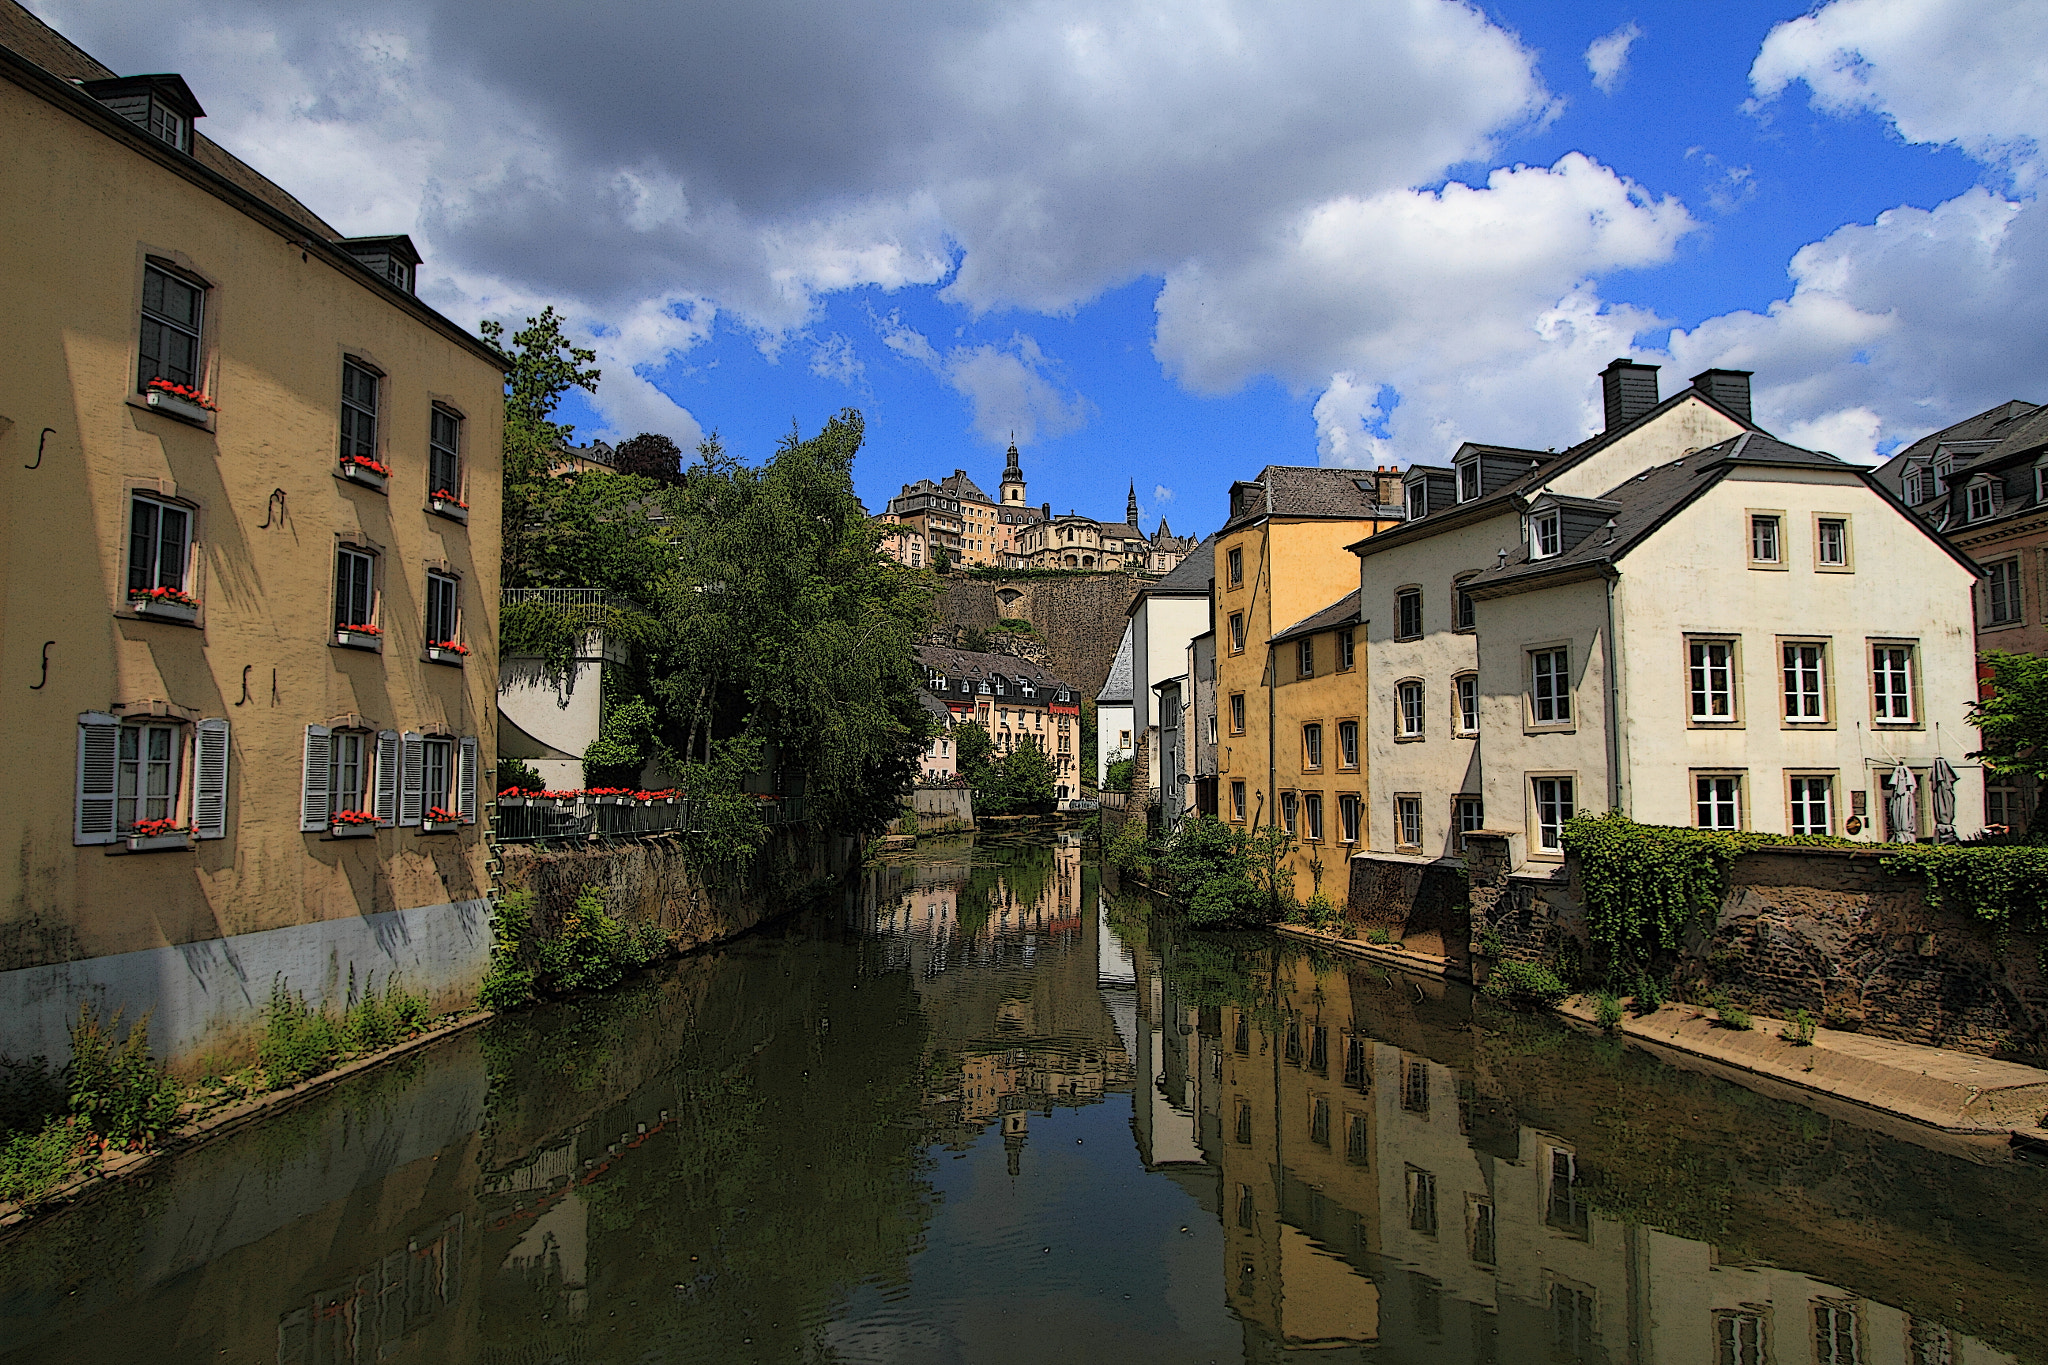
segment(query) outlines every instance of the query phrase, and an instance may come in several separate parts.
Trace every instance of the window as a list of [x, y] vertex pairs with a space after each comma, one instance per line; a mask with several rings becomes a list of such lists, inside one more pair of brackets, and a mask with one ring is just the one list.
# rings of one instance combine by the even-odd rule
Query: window
[[426, 738], [423, 748], [423, 799], [426, 807], [453, 811], [455, 778], [454, 767], [454, 741], [446, 738]]
[[1338, 796], [1338, 804], [1340, 820], [1340, 836], [1342, 843], [1357, 844], [1360, 838], [1360, 814], [1362, 806], [1360, 797], [1355, 794], [1346, 793]]
[[461, 420], [455, 413], [437, 405], [432, 410], [430, 424], [429, 492], [448, 492], [459, 496], [461, 483], [459, 459]]
[[1243, 555], [1242, 548], [1232, 548], [1227, 553], [1227, 569], [1229, 585], [1234, 588], [1243, 585]]
[[[1239, 693], [1230, 695], [1230, 716], [1231, 734], [1240, 735], [1245, 733], [1246, 718], [1245, 699], [1244, 694]], [[1129, 748], [1129, 742], [1127, 737], [1123, 746]]]
[[1397, 593], [1397, 638], [1408, 639], [1419, 638], [1423, 633], [1423, 598], [1420, 588], [1404, 588]]
[[1568, 1150], [1552, 1147], [1550, 1157], [1546, 1207], [1546, 1223], [1563, 1230], [1583, 1234], [1588, 1228], [1588, 1209], [1577, 1197], [1578, 1184], [1575, 1155]]
[[1859, 1309], [1854, 1301], [1817, 1299], [1812, 1302], [1816, 1365], [1863, 1365]]
[[1467, 673], [1453, 677], [1455, 727], [1459, 734], [1468, 735], [1477, 734], [1479, 727], [1479, 704], [1476, 674]]
[[1735, 643], [1731, 640], [1693, 640], [1688, 643], [1688, 659], [1691, 720], [1697, 723], [1729, 722], [1736, 719], [1735, 688], [1736, 671], [1734, 665]]
[[1308, 793], [1303, 796], [1303, 817], [1306, 839], [1311, 842], [1320, 842], [1324, 840], [1323, 797], [1318, 793]]
[[1826, 720], [1825, 691], [1825, 645], [1817, 643], [1787, 643], [1782, 647], [1784, 688], [1785, 720], [1795, 722], [1818, 722]]
[[1212, 746], [1218, 742], [1218, 732], [1217, 719], [1213, 712], [1206, 717], [1206, 742]]
[[431, 570], [427, 575], [426, 630], [427, 641], [431, 646], [458, 641], [458, 629], [459, 579]]
[[1353, 719], [1338, 722], [1339, 758], [1339, 767], [1356, 770], [1359, 762], [1358, 749], [1358, 723]]
[[1820, 517], [1815, 522], [1815, 545], [1817, 566], [1824, 569], [1850, 567], [1849, 542], [1849, 527], [1847, 519], [1835, 517]]
[[1397, 737], [1407, 739], [1421, 738], [1424, 733], [1424, 687], [1421, 681], [1411, 680], [1397, 684]]
[[1535, 650], [1531, 654], [1531, 720], [1537, 725], [1568, 724], [1572, 720], [1568, 649]]
[[1789, 784], [1790, 833], [1797, 835], [1830, 835], [1834, 832], [1832, 814], [1832, 776], [1791, 776]]
[[1478, 1265], [1497, 1265], [1497, 1227], [1495, 1206], [1491, 1200], [1474, 1199], [1469, 1206], [1468, 1241], [1470, 1259]]
[[369, 808], [374, 736], [366, 732], [338, 730], [330, 735], [330, 773], [329, 792], [333, 811], [367, 812]]
[[2019, 560], [2011, 559], [1986, 567], [1986, 586], [1989, 610], [1989, 625], [2002, 625], [2018, 623], [2023, 615]]
[[1427, 1063], [1417, 1058], [1403, 1056], [1401, 1060], [1401, 1078], [1402, 1084], [1401, 1107], [1404, 1111], [1427, 1115], [1430, 1111], [1430, 1090]]
[[1561, 552], [1561, 517], [1558, 512], [1552, 511], [1531, 518], [1529, 525], [1531, 559], [1543, 559], [1556, 556]]
[[1399, 795], [1394, 798], [1394, 811], [1397, 846], [1419, 849], [1422, 841], [1421, 799], [1419, 795]]
[[146, 389], [150, 380], [160, 378], [195, 390], [200, 388], [201, 334], [204, 305], [204, 289], [151, 263], [145, 265], [140, 332], [138, 390]]
[[2032, 471], [2034, 500], [2036, 504], [2048, 503], [2048, 466], [2038, 466]]
[[1232, 818], [1236, 821], [1243, 822], [1246, 818], [1246, 783], [1241, 780], [1233, 780], [1230, 787]]
[[1484, 798], [1474, 795], [1460, 795], [1453, 799], [1453, 814], [1456, 832], [1459, 838], [1459, 850], [1464, 851], [1464, 835], [1484, 829]]
[[1312, 770], [1320, 769], [1322, 765], [1323, 729], [1321, 723], [1311, 723], [1303, 727], [1302, 735], [1303, 743], [1303, 767]]
[[1460, 503], [1472, 500], [1481, 495], [1481, 474], [1479, 462], [1475, 459], [1459, 463], [1457, 467], [1457, 498]]
[[1407, 484], [1404, 492], [1406, 516], [1409, 520], [1421, 519], [1428, 514], [1427, 484], [1421, 480], [1415, 480]]
[[189, 553], [191, 518], [190, 510], [141, 494], [132, 495], [128, 589], [131, 596], [145, 594], [158, 587], [185, 592]]
[[1969, 521], [1977, 521], [1990, 517], [1994, 511], [1994, 502], [1992, 486], [1988, 481], [1980, 480], [1969, 485], [1966, 491], [1966, 516]]
[[1985, 817], [1987, 826], [2002, 827], [2006, 830], [2024, 830], [2028, 823], [2028, 814], [2019, 785], [2008, 781], [2002, 781], [1987, 785], [1985, 792]]
[[1255, 1202], [1252, 1187], [1246, 1184], [1238, 1184], [1237, 1219], [1239, 1227], [1248, 1229], [1253, 1227], [1255, 1222]]
[[1581, 1361], [1591, 1356], [1595, 1348], [1594, 1297], [1587, 1289], [1553, 1281], [1550, 1285], [1550, 1305], [1552, 1325], [1552, 1359], [1565, 1361]]
[[1695, 823], [1698, 828], [1731, 831], [1741, 829], [1741, 777], [1734, 774], [1705, 774], [1695, 776]]
[[1539, 851], [1553, 854], [1562, 852], [1561, 828], [1575, 813], [1574, 779], [1567, 777], [1539, 777], [1531, 780], [1536, 819], [1536, 846]]
[[169, 723], [128, 724], [120, 726], [116, 817], [119, 830], [128, 831], [140, 821], [174, 819], [178, 811], [181, 744], [181, 726]]
[[1454, 630], [1466, 631], [1474, 629], [1476, 619], [1475, 602], [1471, 594], [1462, 587], [1454, 584]]
[[1326, 1097], [1316, 1097], [1311, 1104], [1309, 1127], [1309, 1139], [1312, 1143], [1325, 1147], [1330, 1146], [1330, 1104]]
[[1337, 661], [1336, 666], [1338, 671], [1347, 671], [1355, 667], [1355, 637], [1353, 629], [1346, 629], [1338, 632], [1336, 636]]
[[1298, 676], [1302, 678], [1313, 677], [1315, 672], [1313, 641], [1313, 636], [1299, 640], [1297, 651], [1298, 657], [1297, 662]]
[[1775, 514], [1753, 514], [1750, 519], [1750, 559], [1753, 564], [1777, 565], [1782, 562], [1780, 529], [1782, 520]]
[[341, 398], [340, 457], [343, 461], [376, 458], [379, 374], [352, 360], [344, 360]]
[[1429, 1236], [1435, 1236], [1437, 1232], [1436, 1179], [1432, 1173], [1411, 1166], [1407, 1168], [1407, 1183], [1409, 1226], [1411, 1230]]
[[1873, 717], [1879, 723], [1910, 724], [1914, 719], [1913, 692], [1913, 649], [1906, 645], [1878, 645], [1872, 647]]
[[1716, 1365], [1770, 1365], [1765, 1314], [1761, 1308], [1746, 1306], [1742, 1309], [1717, 1311], [1714, 1316]]
[[1349, 1112], [1346, 1117], [1346, 1157], [1350, 1163], [1361, 1166], [1370, 1165], [1370, 1129], [1365, 1115]]
[[346, 547], [337, 550], [336, 591], [334, 609], [334, 623], [337, 630], [359, 629], [375, 624], [374, 572], [375, 557], [367, 553]]
[[1242, 653], [1245, 645], [1245, 627], [1243, 613], [1232, 613], [1229, 618], [1229, 636], [1231, 652]]
[[1248, 1016], [1241, 1012], [1237, 1012], [1233, 1036], [1233, 1049], [1240, 1056], [1249, 1055], [1250, 1045], [1250, 1029]]
[[1288, 834], [1295, 834], [1297, 827], [1298, 796], [1294, 791], [1280, 793], [1280, 808], [1283, 827]]

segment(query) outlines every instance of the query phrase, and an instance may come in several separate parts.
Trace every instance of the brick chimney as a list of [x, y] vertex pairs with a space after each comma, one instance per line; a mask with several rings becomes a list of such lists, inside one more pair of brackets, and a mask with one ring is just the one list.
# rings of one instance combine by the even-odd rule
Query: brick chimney
[[1615, 358], [1601, 374], [1605, 417], [1605, 430], [1613, 432], [1653, 408], [1658, 404], [1658, 366], [1639, 364], [1628, 358]]
[[1727, 369], [1708, 369], [1691, 378], [1691, 386], [1719, 405], [1745, 422], [1752, 422], [1751, 397], [1751, 381], [1753, 372]]

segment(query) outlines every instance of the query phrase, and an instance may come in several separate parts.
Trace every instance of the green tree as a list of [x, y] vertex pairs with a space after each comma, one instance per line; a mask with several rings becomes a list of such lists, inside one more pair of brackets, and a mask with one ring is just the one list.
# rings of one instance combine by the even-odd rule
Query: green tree
[[574, 429], [551, 419], [567, 390], [578, 387], [594, 394], [602, 372], [591, 366], [595, 351], [573, 347], [562, 331], [561, 320], [550, 305], [513, 336], [509, 352], [503, 347], [504, 325], [497, 320], [480, 323], [479, 334], [506, 354], [508, 365], [503, 442], [503, 485], [502, 586], [527, 587], [526, 571], [532, 530], [553, 520], [548, 509], [560, 482], [548, 476], [557, 452], [568, 444]]
[[978, 810], [988, 814], [999, 815], [1043, 813], [1051, 810], [1057, 798], [1052, 764], [1035, 736], [1026, 736], [1020, 744], [990, 769], [985, 783], [977, 786]]
[[[1970, 721], [1979, 728], [1984, 747], [1968, 756], [1982, 760], [1986, 768], [1997, 774], [2030, 778], [2037, 782], [2048, 780], [2048, 656], [1985, 651], [1980, 658], [1988, 674], [1989, 690], [1970, 707]], [[2036, 802], [2029, 832], [2048, 833], [2048, 802]]]
[[942, 575], [950, 572], [952, 561], [951, 553], [945, 545], [933, 545], [930, 559], [932, 571]]
[[1165, 846], [1159, 865], [1175, 895], [1189, 910], [1189, 922], [1196, 927], [1260, 924], [1274, 921], [1293, 902], [1293, 872], [1284, 859], [1295, 841], [1282, 827], [1269, 825], [1246, 830], [1206, 815], [1192, 814], [1182, 819]]
[[618, 473], [643, 476], [669, 483], [680, 481], [684, 453], [668, 436], [652, 433], [642, 433], [617, 446], [614, 467]]
[[971, 786], [978, 788], [988, 780], [992, 742], [986, 729], [977, 722], [969, 720], [955, 728], [956, 768]]

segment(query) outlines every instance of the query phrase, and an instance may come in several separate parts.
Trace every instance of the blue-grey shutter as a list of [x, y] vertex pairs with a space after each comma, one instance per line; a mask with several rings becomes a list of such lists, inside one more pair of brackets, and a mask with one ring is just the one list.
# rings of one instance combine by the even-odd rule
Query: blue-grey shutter
[[308, 725], [305, 732], [302, 780], [302, 797], [301, 830], [308, 832], [324, 831], [329, 827], [331, 812], [331, 731], [328, 727]]
[[456, 778], [455, 809], [465, 823], [474, 823], [477, 817], [478, 741], [473, 737], [466, 737], [460, 740]]
[[398, 821], [400, 798], [400, 736], [397, 731], [379, 731], [376, 738], [376, 765], [374, 795], [374, 812], [379, 828], [395, 827]]
[[401, 738], [401, 785], [399, 825], [409, 827], [416, 827], [422, 824], [424, 801], [424, 756], [422, 735], [407, 731]]
[[199, 720], [196, 730], [195, 784], [192, 821], [193, 834], [199, 839], [225, 838], [230, 744], [229, 723], [226, 719], [212, 718]]
[[116, 842], [119, 719], [110, 714], [89, 712], [78, 715], [79, 724], [74, 843], [80, 845], [109, 844]]

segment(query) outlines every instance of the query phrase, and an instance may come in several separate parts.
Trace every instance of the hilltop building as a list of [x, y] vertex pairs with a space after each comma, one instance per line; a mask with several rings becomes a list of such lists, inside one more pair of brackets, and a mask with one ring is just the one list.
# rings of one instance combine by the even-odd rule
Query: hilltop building
[[971, 720], [980, 724], [990, 737], [992, 757], [999, 758], [1030, 742], [1043, 749], [1053, 766], [1056, 797], [1065, 799], [1080, 795], [1080, 692], [1035, 663], [1005, 655], [974, 652], [941, 646], [925, 646], [917, 649], [918, 661], [926, 672], [928, 692], [946, 705], [954, 727]]

